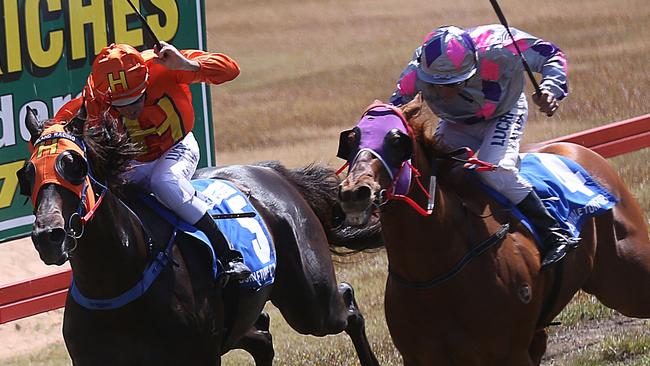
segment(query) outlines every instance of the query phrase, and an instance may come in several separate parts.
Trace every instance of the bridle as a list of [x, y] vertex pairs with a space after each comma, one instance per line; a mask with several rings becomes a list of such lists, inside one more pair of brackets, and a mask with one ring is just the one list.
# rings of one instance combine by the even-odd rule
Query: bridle
[[[464, 147], [437, 155], [430, 160], [431, 172], [428, 190], [421, 182], [422, 174], [417, 167], [414, 134], [401, 110], [391, 105], [381, 104], [373, 104], [363, 113], [361, 122], [355, 127], [357, 133], [362, 134], [360, 126], [365, 115], [377, 108], [382, 108], [398, 116], [403, 123], [409, 139], [412, 144], [408, 156], [404, 157], [396, 171], [392, 172], [391, 167], [386, 164], [389, 159], [382, 155], [385, 149], [374, 149], [368, 146], [359, 146], [356, 154], [351, 158], [352, 154], [343, 147], [345, 131], [341, 135], [338, 156], [349, 160], [336, 173], [340, 174], [347, 166], [353, 166], [360, 153], [364, 151], [368, 151], [380, 160], [391, 177], [391, 182], [388, 187], [380, 190], [372, 205], [379, 208], [383, 207], [391, 200], [403, 201], [410, 206], [419, 214], [426, 217], [432, 215], [435, 205], [435, 200], [438, 160], [450, 160], [463, 163], [464, 168], [480, 171], [493, 171], [497, 169], [495, 165], [478, 159], [470, 148]], [[459, 261], [447, 271], [427, 281], [413, 281], [403, 277], [393, 270], [389, 264], [388, 270], [390, 279], [406, 287], [421, 290], [431, 289], [453, 278], [468, 264], [474, 259], [503, 240], [509, 231], [509, 223], [502, 225], [496, 232], [483, 241], [471, 247]], [[426, 210], [409, 196], [414, 182], [427, 199]], [[398, 189], [398, 182], [404, 172], [409, 172], [414, 179], [410, 179], [407, 187]], [[355, 143], [363, 145], [358, 137]], [[465, 155], [464, 159], [460, 155]]]
[[[43, 134], [33, 144], [35, 150], [26, 165], [17, 172], [20, 188], [20, 194], [30, 197], [35, 210], [40, 188], [46, 184], [56, 184], [70, 190], [79, 196], [79, 203], [75, 212], [68, 218], [67, 227], [63, 228], [65, 235], [73, 240], [74, 244], [68, 252], [74, 251], [77, 246], [77, 240], [83, 236], [85, 225], [93, 218], [107, 191], [107, 186], [97, 181], [92, 174], [86, 156], [86, 148], [84, 142], [78, 137], [63, 130], [63, 125], [50, 127], [56, 131]], [[73, 174], [69, 173], [65, 166], [66, 157], [81, 168]], [[46, 141], [57, 150], [48, 152], [52, 157], [44, 157], [44, 152], [40, 150]], [[48, 170], [49, 173], [36, 174], [37, 164], [39, 169]], [[62, 141], [63, 151], [58, 152], [60, 139]], [[37, 174], [41, 179], [36, 185], [36, 179]], [[47, 151], [47, 147], [41, 150]]]
[[[393, 105], [381, 103], [374, 103], [367, 108], [363, 114], [359, 123], [355, 129], [342, 132], [337, 156], [347, 160], [345, 164], [337, 170], [336, 175], [340, 174], [345, 168], [353, 166], [360, 154], [365, 151], [370, 153], [381, 162], [391, 178], [389, 186], [380, 190], [371, 204], [379, 209], [390, 201], [395, 200], [404, 202], [410, 206], [419, 214], [423, 216], [432, 216], [435, 205], [436, 178], [436, 159], [445, 159], [463, 162], [465, 168], [481, 171], [489, 171], [497, 169], [495, 165], [477, 159], [473, 151], [467, 147], [462, 148], [443, 154], [435, 159], [432, 164], [432, 173], [429, 179], [429, 188], [427, 189], [422, 182], [422, 175], [417, 165], [414, 147], [416, 143], [413, 131], [401, 110]], [[392, 167], [386, 162], [393, 160], [386, 157], [386, 150], [384, 146], [365, 146], [362, 137], [356, 136], [357, 152], [353, 156], [349, 149], [345, 149], [344, 144], [348, 133], [353, 132], [361, 136], [362, 129], [358, 126], [363, 124], [368, 115], [377, 117], [375, 123], [382, 123], [381, 118], [390, 115], [397, 116], [403, 125], [399, 133], [408, 137], [410, 144], [410, 151], [407, 157], [401, 160], [398, 167]], [[423, 193], [427, 200], [426, 209], [409, 197], [413, 184], [414, 180], [418, 189]], [[393, 128], [386, 133], [386, 137], [391, 133], [395, 133]], [[468, 154], [466, 159], [458, 158], [463, 154]], [[409, 182], [404, 184], [405, 179]]]

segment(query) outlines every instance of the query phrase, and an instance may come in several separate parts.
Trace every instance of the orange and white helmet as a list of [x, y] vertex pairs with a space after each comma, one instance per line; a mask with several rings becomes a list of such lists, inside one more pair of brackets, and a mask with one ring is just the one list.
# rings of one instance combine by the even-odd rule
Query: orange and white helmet
[[99, 96], [114, 106], [124, 106], [132, 103], [138, 100], [146, 90], [148, 77], [148, 69], [140, 52], [130, 45], [122, 44], [113, 44], [103, 48], [98, 55], [93, 63], [91, 74], [87, 81], [87, 88], [86, 92], [96, 93], [95, 97]]
[[422, 45], [417, 74], [420, 79], [431, 84], [452, 84], [461, 82], [466, 80], [473, 76], [477, 70], [477, 55], [474, 43], [468, 33], [462, 29], [454, 26], [443, 26], [432, 31]]

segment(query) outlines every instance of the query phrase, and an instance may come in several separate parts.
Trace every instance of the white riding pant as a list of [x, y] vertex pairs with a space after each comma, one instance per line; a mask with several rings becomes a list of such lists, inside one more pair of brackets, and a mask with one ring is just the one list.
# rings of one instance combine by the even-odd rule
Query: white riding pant
[[180, 141], [154, 161], [145, 162], [133, 161], [131, 169], [124, 173], [124, 177], [128, 182], [140, 185], [144, 189], [154, 193], [158, 200], [188, 223], [195, 224], [207, 211], [209, 207], [207, 203], [199, 198], [189, 180], [195, 172], [199, 162], [199, 146], [191, 131]]
[[462, 124], [441, 120], [436, 128], [436, 138], [443, 142], [449, 147], [454, 149], [466, 146], [475, 151], [479, 150], [478, 159], [494, 164], [498, 168], [494, 171], [476, 173], [484, 183], [502, 194], [514, 204], [520, 203], [532, 189], [532, 185], [519, 174], [519, 154], [520, 144], [528, 114], [528, 108], [526, 96], [522, 93], [515, 106], [507, 113], [495, 119], [471, 125]]

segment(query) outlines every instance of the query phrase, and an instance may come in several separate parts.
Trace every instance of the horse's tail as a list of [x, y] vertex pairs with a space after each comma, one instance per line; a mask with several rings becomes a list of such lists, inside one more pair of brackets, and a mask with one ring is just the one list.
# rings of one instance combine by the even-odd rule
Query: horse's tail
[[[313, 163], [303, 167], [288, 169], [277, 161], [267, 161], [255, 164], [274, 169], [292, 183], [306, 200], [322, 224], [326, 234], [332, 252], [339, 255], [350, 254], [368, 249], [373, 249], [383, 246], [381, 235], [381, 226], [378, 219], [363, 227], [352, 227], [344, 224], [345, 215], [338, 201], [338, 186], [341, 181], [333, 169]], [[341, 246], [353, 251], [342, 251]]]

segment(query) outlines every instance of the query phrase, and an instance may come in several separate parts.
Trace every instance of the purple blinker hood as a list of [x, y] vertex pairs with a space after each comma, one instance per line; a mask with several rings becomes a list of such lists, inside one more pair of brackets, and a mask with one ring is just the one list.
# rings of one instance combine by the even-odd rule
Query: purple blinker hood
[[411, 134], [402, 115], [394, 107], [383, 104], [374, 104], [368, 108], [356, 126], [360, 129], [360, 141], [357, 150], [350, 155], [354, 157], [349, 166], [353, 165], [361, 151], [368, 151], [381, 161], [383, 165], [388, 172], [393, 183], [391, 194], [406, 195], [409, 190], [411, 182], [411, 169], [407, 168], [403, 168], [405, 164], [410, 163], [410, 159], [397, 167], [390, 166], [387, 162], [386, 153], [384, 150], [384, 139], [389, 131], [396, 128], [412, 138]]

